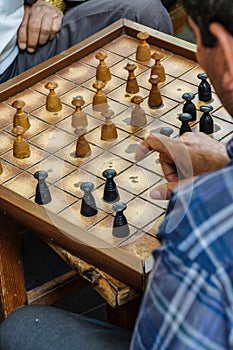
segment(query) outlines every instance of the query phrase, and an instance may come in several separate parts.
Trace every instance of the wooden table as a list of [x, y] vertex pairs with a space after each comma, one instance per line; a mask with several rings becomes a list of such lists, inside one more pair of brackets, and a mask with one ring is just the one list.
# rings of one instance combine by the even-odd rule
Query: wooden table
[[[112, 307], [118, 307], [142, 295], [146, 286], [148, 274], [152, 267], [152, 250], [160, 245], [155, 235], [168, 203], [152, 200], [149, 195], [150, 189], [164, 179], [158, 160], [158, 154], [150, 153], [145, 160], [135, 163], [135, 150], [144, 137], [151, 133], [157, 133], [169, 128], [173, 137], [178, 137], [180, 124], [177, 115], [181, 112], [183, 103], [182, 94], [186, 92], [193, 92], [197, 95], [198, 80], [197, 75], [201, 70], [195, 59], [195, 45], [183, 41], [124, 19], [123, 19], [51, 59], [1, 85], [0, 97], [1, 131], [0, 157], [4, 172], [0, 177], [1, 186], [0, 205], [1, 214], [0, 255], [0, 290], [2, 319], [18, 306], [27, 303], [49, 303], [61, 296], [55, 288], [47, 287], [26, 294], [24, 276], [19, 247], [18, 222], [38, 233], [76, 272], [57, 281], [61, 291], [82, 286], [87, 279]], [[100, 113], [92, 110], [92, 99], [95, 92], [92, 86], [94, 81], [97, 62], [95, 55], [100, 49], [108, 53], [107, 62], [113, 77], [106, 87], [106, 94], [110, 107], [115, 113], [112, 120], [116, 124], [119, 135], [118, 139], [110, 142], [100, 140], [98, 134], [102, 121]], [[147, 100], [150, 89], [149, 78], [153, 60], [137, 62], [135, 58], [136, 49], [139, 43], [137, 37], [138, 31], [147, 31], [150, 35], [149, 41], [152, 51], [160, 51], [164, 57], [162, 62], [167, 74], [167, 81], [160, 86], [164, 104], [160, 108], [152, 109], [148, 107]], [[116, 182], [122, 199], [127, 205], [126, 213], [130, 231], [129, 236], [117, 238], [112, 235], [112, 226], [114, 215], [111, 204], [102, 202], [104, 182], [102, 171], [107, 167], [113, 167], [117, 170]], [[12, 155], [12, 145], [15, 137], [11, 133], [14, 110], [11, 105], [15, 99], [23, 99], [32, 126], [24, 135], [32, 150], [32, 157], [22, 160], [15, 159]], [[92, 148], [91, 157], [81, 160], [74, 155], [76, 138], [71, 127], [72, 112], [71, 99], [78, 95], [83, 95], [86, 102], [84, 109], [88, 116], [88, 129], [86, 137]], [[132, 127], [129, 122], [132, 105], [130, 94], [125, 93], [126, 74], [125, 66], [128, 61], [134, 61], [137, 65], [136, 75], [144, 101], [142, 105], [145, 109], [148, 123], [142, 128]], [[48, 183], [53, 199], [51, 203], [43, 206], [34, 203], [36, 181], [32, 174], [42, 167], [49, 172]], [[92, 181], [95, 185], [94, 194], [97, 202], [98, 214], [93, 218], [84, 218], [80, 213], [82, 194], [80, 184], [84, 181]], [[215, 123], [217, 127], [213, 137], [226, 141], [231, 133], [231, 124], [224, 121], [227, 113], [214, 93], [213, 102]], [[59, 113], [46, 112], [44, 105], [47, 92], [43, 85], [49, 80], [58, 82], [57, 94], [61, 97], [63, 108]], [[194, 130], [198, 128], [198, 119], [192, 126]], [[51, 288], [55, 297], [49, 297]], [[201, 106], [196, 97], [197, 109]]]

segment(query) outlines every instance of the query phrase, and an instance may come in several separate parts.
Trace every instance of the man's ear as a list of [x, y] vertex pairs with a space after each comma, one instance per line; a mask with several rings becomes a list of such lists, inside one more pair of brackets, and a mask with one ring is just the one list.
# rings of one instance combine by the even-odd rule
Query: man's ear
[[221, 24], [217, 23], [212, 23], [209, 28], [211, 33], [217, 38], [219, 46], [220, 46], [225, 60], [225, 67], [226, 69], [224, 73], [222, 82], [225, 89], [233, 91], [233, 38], [232, 34], [227, 31]]

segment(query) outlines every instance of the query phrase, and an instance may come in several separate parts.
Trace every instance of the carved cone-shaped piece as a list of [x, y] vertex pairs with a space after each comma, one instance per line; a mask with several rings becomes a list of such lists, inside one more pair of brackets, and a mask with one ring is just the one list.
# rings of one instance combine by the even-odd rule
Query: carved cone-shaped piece
[[114, 114], [114, 112], [112, 110], [108, 109], [100, 114], [105, 118], [105, 123], [102, 125], [101, 130], [101, 140], [107, 141], [111, 141], [117, 139], [118, 136], [116, 126], [111, 120], [111, 118]]
[[149, 34], [145, 32], [141, 32], [137, 34], [137, 38], [141, 41], [140, 42], [137, 48], [136, 55], [136, 59], [141, 61], [145, 61], [150, 60], [151, 56], [151, 50], [149, 45], [146, 40], [149, 38]]
[[25, 133], [25, 129], [24, 128], [20, 126], [17, 126], [13, 128], [12, 131], [16, 136], [16, 138], [13, 145], [13, 155], [14, 157], [19, 159], [28, 158], [30, 155], [30, 149], [28, 143], [24, 140], [23, 135]]
[[99, 81], [103, 81], [103, 82], [111, 80], [111, 76], [109, 67], [106, 65], [105, 60], [108, 56], [106, 53], [102, 52], [98, 52], [95, 57], [100, 61], [96, 71], [96, 80]]
[[57, 95], [55, 91], [55, 90], [58, 86], [58, 84], [57, 83], [49, 82], [45, 85], [45, 88], [49, 90], [49, 93], [46, 99], [46, 110], [50, 112], [57, 112], [61, 110], [62, 109], [62, 105], [60, 99]]
[[160, 52], [155, 52], [152, 54], [152, 58], [155, 60], [155, 64], [151, 67], [151, 76], [154, 75], [158, 75], [160, 79], [160, 82], [164, 82], [166, 79], [165, 69], [161, 63], [161, 58], [162, 60], [163, 56]]
[[80, 126], [86, 127], [88, 125], [86, 113], [82, 110], [82, 106], [86, 103], [85, 102], [82, 96], [78, 96], [74, 98], [73, 97], [72, 104], [74, 107], [75, 105], [75, 110], [72, 114], [72, 119], [71, 124], [73, 128]]
[[152, 75], [149, 81], [152, 85], [149, 95], [148, 100], [148, 104], [151, 108], [155, 108], [161, 106], [162, 104], [162, 97], [158, 87], [158, 84], [160, 81], [159, 77], [156, 75]]
[[16, 108], [16, 113], [14, 116], [13, 123], [13, 127], [20, 126], [27, 130], [30, 128], [30, 123], [28, 117], [23, 110], [23, 108], [25, 105], [24, 101], [20, 100], [17, 100], [13, 102], [12, 105], [13, 108]]
[[147, 122], [146, 114], [144, 110], [140, 105], [143, 101], [145, 99], [141, 96], [139, 95], [135, 95], [131, 100], [135, 105], [135, 106], [131, 113], [131, 119], [130, 123], [131, 125], [136, 127], [140, 127], [144, 126]]
[[138, 93], [139, 92], [139, 88], [137, 80], [135, 76], [134, 72], [137, 67], [133, 62], [128, 62], [125, 68], [128, 72], [128, 76], [126, 86], [126, 92], [132, 94]]
[[101, 112], [107, 109], [108, 108], [107, 99], [107, 98], [102, 90], [105, 87], [106, 83], [101, 81], [96, 81], [93, 85], [93, 86], [97, 91], [93, 98], [93, 101], [92, 106], [95, 111], [97, 111]]
[[76, 156], [82, 158], [83, 158], [90, 155], [91, 153], [91, 149], [89, 144], [84, 135], [86, 133], [86, 129], [84, 127], [80, 126], [76, 127], [76, 128], [74, 132], [78, 137], [78, 139], [76, 145]]

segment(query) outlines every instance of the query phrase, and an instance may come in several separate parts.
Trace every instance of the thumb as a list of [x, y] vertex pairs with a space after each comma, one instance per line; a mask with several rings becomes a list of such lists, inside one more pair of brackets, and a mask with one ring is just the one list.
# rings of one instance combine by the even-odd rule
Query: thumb
[[158, 200], [162, 200], [169, 199], [172, 191], [178, 184], [178, 182], [170, 182], [166, 183], [163, 183], [156, 186], [151, 190], [150, 194], [151, 198]]

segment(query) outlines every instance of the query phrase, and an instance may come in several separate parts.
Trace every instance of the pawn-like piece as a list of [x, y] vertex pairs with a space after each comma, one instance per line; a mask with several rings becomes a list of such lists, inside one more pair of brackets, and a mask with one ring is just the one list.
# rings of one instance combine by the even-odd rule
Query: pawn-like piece
[[89, 144], [85, 137], [86, 130], [84, 127], [80, 126], [77, 126], [74, 132], [78, 137], [78, 139], [76, 145], [76, 152], [75, 152], [77, 157], [83, 158], [90, 155], [91, 153], [91, 149]]
[[45, 88], [49, 90], [49, 93], [47, 97], [46, 98], [46, 110], [50, 112], [57, 112], [61, 110], [62, 108], [61, 100], [60, 99], [57, 95], [55, 91], [55, 90], [58, 86], [58, 84], [57, 83], [49, 82], [47, 84], [46, 82]]
[[209, 105], [204, 105], [200, 107], [201, 112], [203, 112], [203, 114], [200, 119], [199, 128], [200, 132], [202, 132], [206, 134], [212, 134], [214, 131], [214, 124], [212, 116], [211, 117], [210, 113], [213, 109], [213, 107]]
[[119, 238], [127, 237], [128, 236], [130, 232], [127, 220], [123, 212], [126, 208], [126, 204], [122, 202], [118, 202], [118, 203], [113, 204], [112, 208], [116, 213], [115, 217], [114, 218], [112, 234], [116, 237]]
[[139, 95], [134, 95], [136, 96], [132, 97], [131, 102], [135, 104], [135, 105], [131, 113], [131, 118], [130, 123], [131, 125], [136, 127], [140, 127], [144, 126], [147, 122], [146, 114], [144, 110], [140, 105], [144, 100], [144, 98], [143, 97]]
[[25, 129], [24, 128], [20, 126], [17, 126], [13, 128], [12, 131], [16, 136], [16, 138], [13, 145], [13, 155], [14, 157], [19, 159], [28, 158], [30, 155], [30, 149], [28, 143], [24, 140], [23, 135], [25, 133]]
[[114, 178], [116, 175], [116, 171], [113, 169], [106, 169], [102, 174], [105, 179], [106, 177], [106, 182], [104, 188], [103, 200], [106, 202], [111, 203], [115, 202], [119, 200], [119, 195], [116, 184], [114, 180]]
[[105, 52], [99, 51], [94, 57], [100, 61], [98, 67], [97, 65], [96, 76], [96, 80], [99, 81], [103, 81], [103, 82], [111, 80], [111, 75], [109, 67], [106, 65], [105, 60], [108, 56]]
[[75, 106], [75, 110], [72, 114], [72, 119], [71, 124], [73, 128], [77, 128], [75, 127], [80, 126], [86, 127], [88, 123], [87, 120], [86, 114], [85, 113], [82, 109], [82, 107], [85, 103], [85, 102], [82, 96], [78, 96], [72, 99], [72, 105]]
[[151, 50], [149, 45], [146, 40], [149, 38], [149, 34], [145, 32], [140, 32], [137, 34], [137, 38], [141, 41], [140, 42], [137, 48], [136, 53], [136, 60], [143, 61], [145, 61], [150, 60], [151, 56]]
[[112, 121], [111, 119], [114, 114], [114, 113], [111, 109], [107, 109], [107, 110], [102, 112], [101, 115], [101, 116], [105, 118], [105, 122], [101, 127], [101, 140], [107, 141], [111, 141], [117, 139], [118, 135], [117, 131], [116, 126]]
[[171, 127], [165, 126], [167, 127], [162, 127], [160, 130], [160, 134], [164, 135], [165, 136], [170, 137], [173, 133], [173, 129]]
[[164, 67], [161, 63], [161, 60], [164, 56], [159, 52], [157, 51], [153, 53], [151, 57], [155, 60], [155, 62], [153, 66], [151, 68], [151, 76], [154, 75], [158, 75], [160, 79], [160, 82], [164, 82], [166, 80], [166, 76]]
[[13, 123], [13, 127], [20, 126], [27, 130], [30, 128], [30, 125], [28, 117], [23, 110], [24, 105], [25, 107], [25, 102], [21, 100], [17, 100], [13, 102], [12, 105], [13, 108], [16, 108], [16, 112], [14, 116]]
[[134, 72], [137, 67], [133, 62], [128, 62], [125, 68], [128, 72], [128, 76], [126, 86], [126, 92], [130, 94], [134, 94], [139, 92], [139, 86], [135, 75]]
[[81, 190], [84, 191], [84, 194], [82, 199], [80, 212], [82, 216], [89, 217], [96, 215], [98, 212], [96, 205], [96, 203], [93, 195], [92, 192], [94, 188], [94, 184], [91, 182], [83, 182], [80, 187]]
[[48, 176], [48, 174], [46, 171], [42, 170], [35, 172], [34, 177], [34, 178], [38, 180], [38, 185], [37, 183], [36, 190], [35, 201], [36, 203], [41, 205], [48, 204], [51, 200], [51, 195], [48, 187], [45, 181], [45, 180]]
[[198, 92], [199, 100], [205, 102], [211, 101], [212, 97], [211, 87], [207, 80], [207, 74], [204, 72], [201, 73], [199, 73], [197, 77], [201, 80], [201, 81], [198, 87]]
[[180, 114], [178, 118], [182, 123], [181, 127], [180, 128], [179, 135], [181, 135], [186, 132], [192, 132], [191, 128], [189, 124], [190, 120], [191, 122], [192, 116], [188, 113], [184, 113]]
[[97, 90], [97, 91], [93, 98], [92, 106], [93, 110], [101, 112], [107, 109], [108, 107], [107, 101], [107, 97], [106, 96], [102, 90], [105, 87], [106, 83], [102, 81], [95, 81], [92, 86]]
[[162, 104], [163, 103], [161, 94], [159, 90], [158, 84], [160, 81], [160, 77], [159, 79], [158, 75], [152, 75], [149, 80], [149, 81], [152, 85], [149, 95], [148, 100], [148, 104], [151, 108], [155, 108], [161, 106]]
[[195, 104], [191, 101], [194, 99], [195, 95], [192, 93], [184, 93], [182, 96], [182, 98], [186, 101], [183, 106], [183, 113], [189, 113], [192, 117], [191, 121], [195, 121], [197, 119], [196, 114], [197, 116], [196, 108]]

